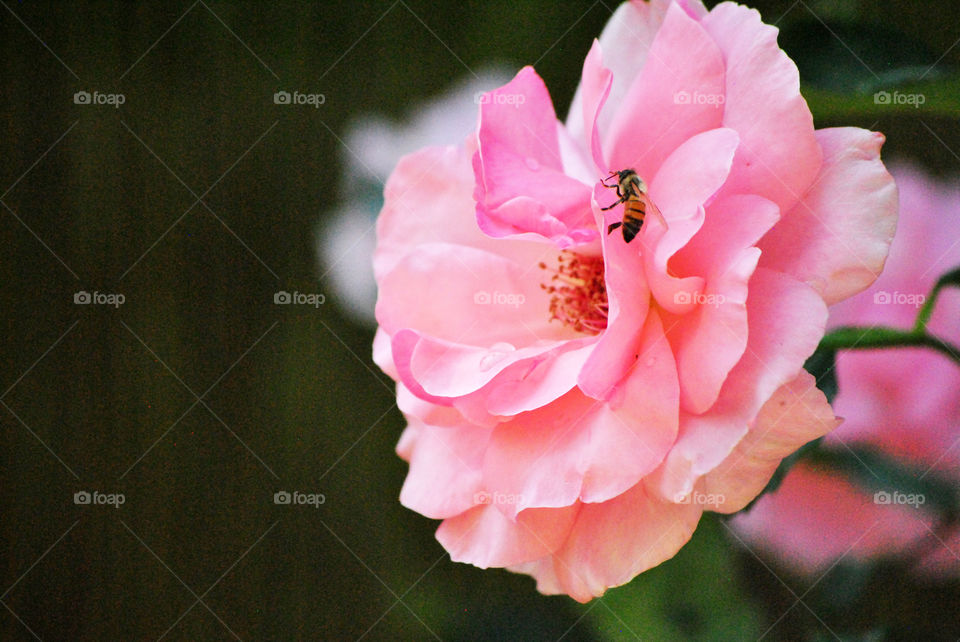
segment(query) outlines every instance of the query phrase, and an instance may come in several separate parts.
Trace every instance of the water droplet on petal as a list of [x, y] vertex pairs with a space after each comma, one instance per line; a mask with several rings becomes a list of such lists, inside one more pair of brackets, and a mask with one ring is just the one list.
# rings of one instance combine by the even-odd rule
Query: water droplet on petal
[[532, 157], [526, 157], [525, 162], [526, 166], [532, 171], [538, 171], [541, 167], [540, 162], [536, 159]]
[[489, 352], [481, 358], [479, 365], [479, 371], [486, 372], [493, 368], [505, 355], [503, 352]]
[[484, 372], [488, 371], [494, 367], [510, 353], [516, 349], [511, 343], [499, 342], [492, 345], [487, 353], [482, 357], [478, 366], [480, 370]]
[[648, 367], [653, 367], [656, 363], [657, 359], [655, 357], [651, 357], [646, 360], [645, 365]]

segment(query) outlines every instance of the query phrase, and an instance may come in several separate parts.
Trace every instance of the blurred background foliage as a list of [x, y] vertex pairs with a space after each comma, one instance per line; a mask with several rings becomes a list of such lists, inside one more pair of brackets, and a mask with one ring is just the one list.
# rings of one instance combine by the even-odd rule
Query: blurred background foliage
[[[4, 1], [0, 10], [0, 202], [2, 323], [0, 398], [0, 535], [5, 552], [0, 582], [0, 638], [5, 640], [202, 639], [758, 639], [957, 639], [960, 586], [916, 586], [897, 569], [835, 569], [819, 583], [774, 573], [733, 539], [722, 520], [707, 516], [691, 542], [676, 558], [588, 605], [537, 594], [530, 578], [451, 563], [432, 536], [437, 523], [403, 509], [396, 500], [407, 466], [392, 451], [403, 426], [389, 381], [369, 361], [372, 330], [351, 323], [331, 296], [320, 308], [273, 305], [275, 291], [326, 292], [315, 257], [313, 230], [342, 192], [343, 131], [354, 117], [368, 111], [399, 119], [418, 103], [489, 63], [537, 66], [563, 115], [579, 79], [583, 57], [616, 6], [609, 2], [486, 1], [482, 2], [74, 2]], [[960, 5], [952, 2], [771, 0], [754, 2], [766, 21], [782, 28], [781, 44], [796, 61], [818, 127], [854, 124], [887, 134], [886, 156], [911, 158], [935, 173], [958, 173], [960, 143]], [[323, 493], [327, 501], [317, 509], [274, 505], [271, 494], [281, 489]], [[122, 508], [76, 506], [72, 494], [83, 489], [125, 494]], [[320, 108], [274, 105], [272, 93], [283, 90], [325, 94]], [[873, 92], [899, 90], [926, 95], [921, 107], [876, 105]], [[121, 308], [73, 305], [74, 292], [124, 293]], [[78, 91], [125, 94], [121, 108], [73, 104], [72, 95]]]

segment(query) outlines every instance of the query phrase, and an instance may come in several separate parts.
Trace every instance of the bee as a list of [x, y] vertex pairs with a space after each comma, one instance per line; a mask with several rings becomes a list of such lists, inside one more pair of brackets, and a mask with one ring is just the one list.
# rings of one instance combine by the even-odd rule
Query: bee
[[[606, 187], [616, 189], [619, 200], [607, 207], [601, 209], [605, 211], [624, 203], [624, 212], [622, 221], [613, 223], [608, 226], [608, 235], [621, 226], [624, 241], [629, 244], [640, 232], [649, 208], [666, 227], [666, 223], [656, 207], [651, 202], [647, 195], [645, 183], [632, 168], [613, 172], [600, 182]], [[606, 180], [617, 177], [617, 183], [607, 185]]]

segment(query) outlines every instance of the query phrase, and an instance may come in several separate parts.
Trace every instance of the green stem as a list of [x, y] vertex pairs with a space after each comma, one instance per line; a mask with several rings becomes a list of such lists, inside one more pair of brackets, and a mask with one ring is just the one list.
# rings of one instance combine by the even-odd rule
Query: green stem
[[865, 327], [847, 326], [836, 328], [825, 336], [818, 347], [835, 353], [838, 349], [862, 349], [924, 347], [939, 351], [960, 365], [960, 348], [946, 341], [927, 333], [927, 326], [941, 291], [944, 287], [951, 286], [960, 287], [960, 268], [955, 268], [940, 277], [919, 310], [914, 326], [910, 331], [880, 326], [876, 327]]
[[940, 277], [918, 313], [915, 324], [913, 329], [915, 333], [924, 333], [941, 290], [948, 285], [960, 286], [960, 268], [957, 268]]
[[837, 328], [825, 335], [821, 342], [819, 347], [831, 350], [848, 349], [870, 349], [885, 348], [926, 347], [939, 351], [960, 365], [960, 348], [948, 342], [928, 334], [923, 330], [902, 330], [886, 327], [867, 327], [846, 326]]

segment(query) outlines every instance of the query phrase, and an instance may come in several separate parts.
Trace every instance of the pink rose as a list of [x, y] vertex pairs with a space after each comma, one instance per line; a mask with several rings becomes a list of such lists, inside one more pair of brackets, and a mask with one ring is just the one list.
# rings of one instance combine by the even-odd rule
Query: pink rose
[[[833, 412], [802, 366], [823, 335], [828, 306], [869, 286], [882, 267], [896, 222], [896, 189], [879, 158], [883, 135], [854, 128], [814, 130], [794, 65], [776, 45], [776, 29], [763, 24], [755, 11], [725, 2], [708, 13], [698, 1], [623, 4], [590, 50], [566, 125], [557, 120], [547, 89], [532, 68], [523, 68], [509, 84], [480, 98], [478, 130], [461, 148], [429, 148], [403, 158], [388, 181], [373, 265], [379, 288], [374, 360], [398, 382], [398, 404], [410, 423], [397, 449], [411, 466], [400, 497], [403, 505], [442, 522], [436, 536], [454, 560], [530, 573], [543, 593], [565, 593], [583, 602], [673, 556], [690, 537], [704, 509], [734, 513], [756, 496], [784, 456], [838, 425]], [[651, 206], [640, 234], [630, 243], [606, 228], [624, 215], [613, 191], [601, 183], [611, 172], [630, 168], [646, 182]]]
[[[847, 477], [798, 463], [785, 478], [779, 490], [760, 499], [752, 509], [732, 520], [737, 530], [749, 544], [776, 556], [786, 565], [803, 572], [823, 571], [840, 558], [861, 561], [914, 550], [915, 546], [927, 546], [932, 550], [922, 558], [921, 571], [956, 574], [960, 566], [960, 530], [955, 529], [951, 536], [931, 535], [937, 517], [927, 498], [893, 488], [870, 493], [853, 484]], [[839, 390], [834, 406], [845, 419], [843, 426], [825, 440], [825, 447], [844, 450], [844, 446], [871, 446], [924, 474], [930, 472], [960, 485], [960, 370], [948, 358], [928, 349], [839, 352], [837, 363]], [[870, 289], [831, 310], [830, 325], [911, 327], [924, 298], [941, 274], [960, 265], [960, 189], [938, 185], [914, 168], [900, 167], [894, 171], [900, 189], [902, 216], [884, 273]], [[935, 335], [952, 342], [960, 341], [960, 293], [950, 288], [940, 295], [928, 328]]]

